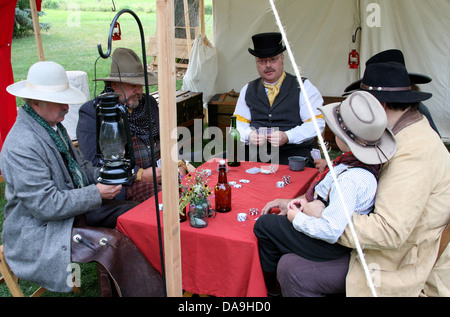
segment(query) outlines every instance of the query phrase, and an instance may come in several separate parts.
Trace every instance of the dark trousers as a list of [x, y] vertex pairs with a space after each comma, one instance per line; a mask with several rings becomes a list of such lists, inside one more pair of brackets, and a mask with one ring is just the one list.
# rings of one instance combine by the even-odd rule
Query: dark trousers
[[254, 228], [254, 232], [258, 240], [259, 252], [262, 269], [265, 272], [275, 272], [280, 259], [284, 254], [293, 253], [311, 261], [322, 262], [333, 260], [341, 257], [346, 254], [350, 253], [351, 249], [337, 244], [331, 244], [319, 239], [312, 238], [296, 230], [286, 216], [281, 216], [274, 214], [268, 214], [260, 217], [256, 222]]
[[280, 284], [282, 293], [284, 297], [323, 297], [327, 295], [338, 294], [345, 294], [346, 276], [348, 272], [350, 255], [346, 254], [336, 259], [325, 262], [317, 262], [308, 260], [291, 253], [282, 256], [279, 262], [277, 270], [277, 279]]
[[102, 200], [102, 206], [98, 209], [85, 214], [86, 225], [94, 227], [115, 228], [117, 222], [117, 218], [124, 213], [133, 208], [139, 204], [138, 202], [130, 201], [108, 200]]

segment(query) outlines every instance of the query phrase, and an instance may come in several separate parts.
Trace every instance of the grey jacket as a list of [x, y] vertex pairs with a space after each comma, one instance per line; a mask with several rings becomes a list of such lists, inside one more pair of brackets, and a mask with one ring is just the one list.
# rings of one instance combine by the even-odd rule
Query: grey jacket
[[0, 170], [6, 181], [5, 196], [8, 202], [5, 207], [5, 220], [3, 226], [2, 237], [6, 259], [14, 274], [20, 278], [34, 282], [52, 291], [66, 292], [71, 290], [66, 281], [71, 271], [66, 270], [71, 261], [71, 232], [75, 216], [100, 208], [102, 201], [99, 191], [94, 184], [98, 175], [98, 168], [93, 167], [89, 161], [84, 160], [79, 152], [70, 144], [77, 161], [80, 165], [90, 185], [75, 190], [70, 175], [54, 142], [44, 128], [20, 108], [18, 114], [16, 122], [7, 136], [0, 154]]

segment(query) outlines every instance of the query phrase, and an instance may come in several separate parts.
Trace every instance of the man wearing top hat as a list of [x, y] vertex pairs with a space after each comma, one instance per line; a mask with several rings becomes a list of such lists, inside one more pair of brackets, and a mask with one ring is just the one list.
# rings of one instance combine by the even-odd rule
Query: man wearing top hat
[[[241, 90], [234, 114], [237, 118], [237, 127], [241, 136], [241, 140], [247, 144], [247, 152], [247, 159], [264, 161], [263, 157], [256, 157], [250, 149], [254, 146], [263, 146], [267, 143], [268, 151], [279, 149], [279, 164], [288, 164], [289, 156], [302, 156], [308, 158], [312, 161], [310, 153], [314, 143], [314, 139], [317, 135], [304, 97], [296, 77], [284, 71], [284, 52], [286, 48], [282, 43], [282, 37], [280, 33], [262, 33], [252, 36], [254, 49], [248, 48], [249, 52], [255, 57], [259, 78], [245, 85]], [[318, 109], [323, 103], [323, 99], [317, 88], [313, 86], [309, 80], [302, 78], [308, 96], [320, 129], [322, 132], [326, 124]], [[266, 134], [260, 131], [270, 131]], [[275, 162], [272, 155], [272, 162]]]
[[[154, 190], [153, 181], [153, 171], [152, 167], [160, 158], [159, 119], [159, 111], [157, 101], [149, 95], [149, 108], [145, 103], [143, 96], [143, 88], [145, 84], [144, 69], [141, 60], [133, 50], [126, 48], [117, 48], [113, 53], [112, 58], [110, 76], [94, 81], [105, 81], [105, 91], [118, 93], [120, 102], [128, 108], [128, 118], [133, 145], [136, 165], [137, 179], [132, 185], [125, 188], [117, 198], [121, 200], [126, 199], [140, 202], [144, 201], [160, 190], [161, 174], [161, 168], [156, 167], [158, 187], [157, 191]], [[80, 150], [88, 160], [92, 161], [95, 165], [99, 165], [96, 143], [96, 112], [95, 108], [100, 100], [96, 98], [82, 105], [79, 111], [79, 120], [77, 128], [77, 136]], [[148, 72], [148, 85], [154, 85], [158, 83], [156, 74]], [[153, 159], [151, 153], [151, 143], [152, 137], [155, 154]], [[150, 124], [148, 110], [150, 108]], [[185, 174], [185, 169], [181, 168]]]

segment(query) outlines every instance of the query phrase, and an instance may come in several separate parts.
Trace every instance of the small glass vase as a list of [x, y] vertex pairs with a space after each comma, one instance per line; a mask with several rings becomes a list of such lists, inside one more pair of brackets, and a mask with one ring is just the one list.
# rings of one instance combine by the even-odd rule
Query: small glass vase
[[189, 222], [192, 227], [197, 228], [203, 228], [207, 226], [208, 224], [208, 219], [210, 211], [210, 205], [209, 201], [206, 199], [195, 203], [190, 204], [189, 209]]

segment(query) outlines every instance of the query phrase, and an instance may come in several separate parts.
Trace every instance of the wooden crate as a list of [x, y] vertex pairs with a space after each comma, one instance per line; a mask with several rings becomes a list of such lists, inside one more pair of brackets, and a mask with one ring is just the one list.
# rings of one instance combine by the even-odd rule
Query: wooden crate
[[219, 127], [222, 131], [224, 140], [226, 137], [226, 128], [231, 126], [231, 117], [234, 113], [237, 101], [239, 97], [239, 93], [229, 92], [230, 93], [218, 94], [211, 98], [208, 104], [208, 123], [210, 127]]
[[[203, 130], [203, 98], [202, 93], [193, 92], [187, 91], [176, 91], [177, 115], [177, 127], [187, 127], [191, 133], [192, 136], [191, 141], [194, 141], [194, 123], [197, 118], [202, 121], [201, 125]], [[159, 97], [158, 91], [150, 94], [158, 101]], [[197, 137], [202, 137], [201, 135]]]

